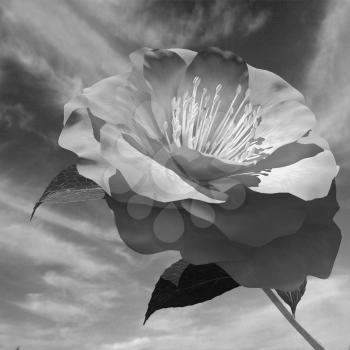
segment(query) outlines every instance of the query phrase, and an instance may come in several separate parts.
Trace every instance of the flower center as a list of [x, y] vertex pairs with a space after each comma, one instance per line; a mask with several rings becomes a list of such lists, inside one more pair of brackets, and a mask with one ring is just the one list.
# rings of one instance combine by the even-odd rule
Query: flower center
[[168, 123], [164, 122], [164, 131], [169, 147], [172, 143], [179, 147], [184, 146], [210, 156], [240, 163], [255, 163], [257, 159], [261, 157], [258, 149], [254, 146], [259, 141], [255, 139], [255, 132], [260, 121], [260, 115], [261, 106], [253, 107], [249, 100], [249, 89], [243, 94], [241, 85], [238, 85], [229, 107], [221, 119], [222, 113], [218, 113], [221, 102], [220, 92], [222, 88], [221, 84], [217, 84], [215, 94], [212, 99], [204, 87], [199, 95], [198, 88], [200, 84], [200, 79], [197, 75], [193, 81], [193, 87], [191, 95], [187, 90], [182, 97], [173, 97], [172, 102], [172, 110], [171, 131], [168, 135]]

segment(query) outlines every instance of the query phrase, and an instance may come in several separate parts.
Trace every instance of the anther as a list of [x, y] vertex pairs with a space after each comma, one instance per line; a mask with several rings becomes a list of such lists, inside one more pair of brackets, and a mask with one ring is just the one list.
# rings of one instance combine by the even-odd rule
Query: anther
[[[193, 77], [193, 85], [192, 92], [186, 91], [182, 97], [174, 97], [171, 102], [172, 110], [172, 143], [179, 147], [186, 146], [205, 154], [236, 162], [251, 163], [260, 157], [259, 150], [255, 146], [255, 131], [259, 124], [261, 119], [260, 114], [261, 106], [254, 107], [249, 100], [250, 90], [248, 89], [243, 92], [243, 87], [239, 84], [235, 90], [235, 93], [224, 115], [218, 114], [219, 108], [222, 104], [222, 99], [219, 95], [224, 86], [219, 83], [216, 87], [214, 96], [211, 97], [206, 88], [203, 88], [197, 101], [197, 90], [201, 82], [200, 76]], [[169, 126], [168, 123], [164, 123], [164, 131], [168, 143], [170, 143], [167, 131]], [[212, 129], [215, 124], [215, 130]]]

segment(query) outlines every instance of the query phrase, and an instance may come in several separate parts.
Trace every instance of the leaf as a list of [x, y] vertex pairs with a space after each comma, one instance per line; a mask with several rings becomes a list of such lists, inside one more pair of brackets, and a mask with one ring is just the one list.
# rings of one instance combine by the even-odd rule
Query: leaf
[[45, 202], [58, 203], [75, 202], [99, 199], [104, 198], [105, 194], [104, 190], [92, 180], [86, 178], [79, 174], [75, 165], [71, 165], [58, 174], [49, 184], [40, 198], [35, 205], [30, 219], [32, 219], [36, 210], [41, 204]]
[[234, 280], [222, 269], [214, 263], [202, 265], [196, 265], [190, 264], [183, 260], [179, 260], [164, 271], [157, 283], [150, 299], [145, 317], [144, 324], [153, 313], [159, 309], [173, 307], [180, 307], [197, 304], [212, 299], [240, 285]]
[[276, 289], [277, 294], [283, 299], [283, 301], [289, 305], [294, 318], [295, 318], [296, 309], [298, 304], [305, 292], [306, 288], [307, 281], [305, 278], [305, 280], [300, 286], [298, 289], [288, 292], [283, 291]]

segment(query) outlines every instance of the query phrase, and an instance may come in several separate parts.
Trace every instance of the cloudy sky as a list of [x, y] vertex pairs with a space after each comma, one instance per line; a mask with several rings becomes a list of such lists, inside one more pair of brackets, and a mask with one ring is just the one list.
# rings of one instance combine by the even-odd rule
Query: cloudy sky
[[332, 276], [327, 281], [310, 278], [306, 294], [299, 306], [297, 318], [328, 350], [348, 350], [350, 345], [349, 325], [350, 317], [350, 233], [350, 65], [350, 0], [209, 1], [119, 0], [0, 0], [0, 279], [0, 350], [14, 350], [18, 345], [24, 350], [160, 350], [191, 349], [196, 350], [267, 349], [302, 350], [308, 346], [283, 318], [260, 290], [239, 288], [205, 304], [183, 309], [167, 309], [154, 314], [146, 325], [142, 326], [143, 317], [153, 286], [161, 272], [179, 257], [174, 253], [162, 253], [151, 257], [138, 255], [125, 247], [118, 237], [111, 214], [103, 201], [64, 205], [47, 205], [40, 208], [35, 219], [29, 224], [30, 211], [45, 186], [61, 169], [75, 161], [74, 155], [58, 147], [57, 140], [62, 124], [63, 105], [76, 92], [100, 79], [120, 72], [127, 67], [128, 53], [141, 46], [195, 48], [214, 45], [235, 51], [253, 66], [270, 70], [282, 76], [304, 93], [308, 104], [319, 118], [318, 129], [330, 143], [341, 169], [337, 179], [340, 210], [335, 219], [342, 230], [343, 240]]

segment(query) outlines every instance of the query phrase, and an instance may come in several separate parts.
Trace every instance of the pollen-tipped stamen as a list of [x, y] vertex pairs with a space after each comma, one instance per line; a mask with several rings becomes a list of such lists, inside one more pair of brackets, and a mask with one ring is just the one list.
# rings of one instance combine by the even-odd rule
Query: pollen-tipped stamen
[[198, 151], [204, 154], [226, 160], [237, 162], [254, 162], [260, 157], [258, 149], [254, 146], [255, 142], [255, 132], [260, 120], [260, 106], [254, 107], [249, 101], [249, 89], [243, 91], [242, 86], [238, 85], [234, 95], [226, 112], [220, 121], [218, 119], [223, 113], [218, 113], [219, 109], [222, 104], [222, 99], [219, 94], [223, 88], [222, 84], [217, 84], [213, 98], [207, 93], [207, 89], [203, 88], [200, 95], [199, 102], [197, 102], [198, 90], [201, 80], [197, 75], [193, 80], [193, 88], [190, 94], [187, 90], [182, 97], [174, 97], [172, 100], [172, 119], [171, 123], [172, 129], [172, 139], [171, 141], [168, 132], [168, 123], [164, 124], [164, 130], [166, 139], [168, 144], [174, 143], [178, 147], [187, 147]]

